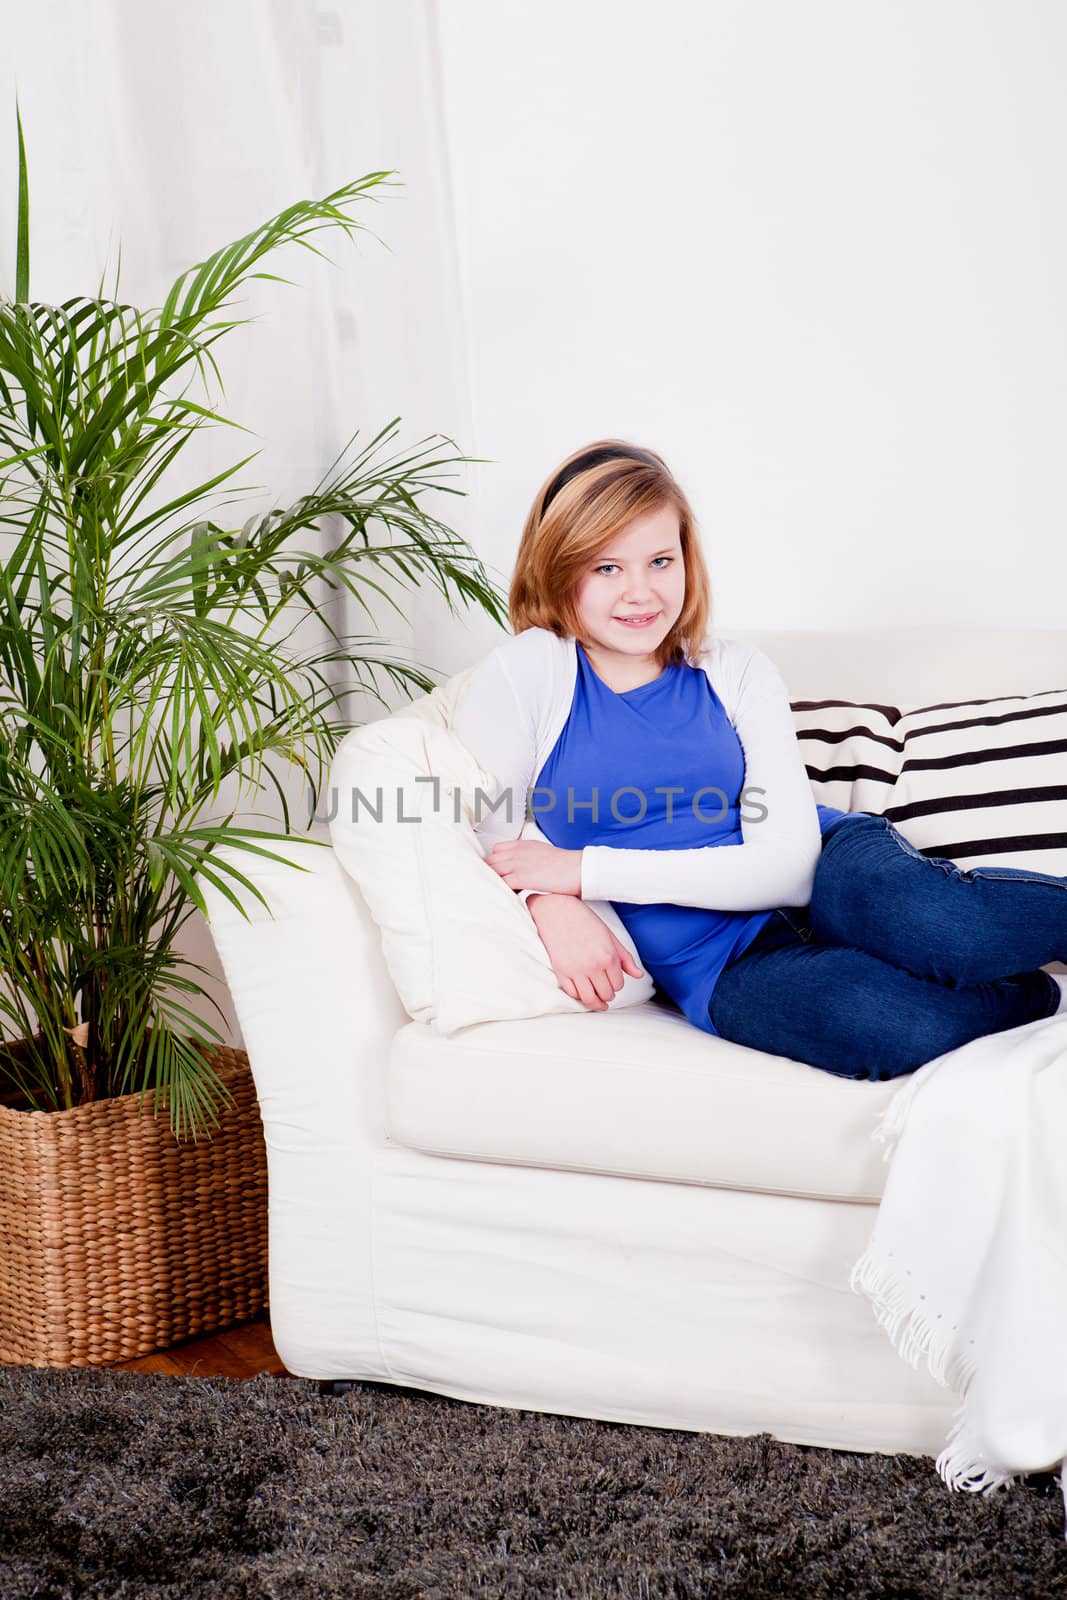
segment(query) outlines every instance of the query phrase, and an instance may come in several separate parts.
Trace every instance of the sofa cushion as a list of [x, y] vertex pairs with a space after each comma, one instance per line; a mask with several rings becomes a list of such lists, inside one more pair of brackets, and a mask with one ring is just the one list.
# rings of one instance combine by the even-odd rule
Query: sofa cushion
[[890, 801], [902, 760], [903, 742], [896, 728], [901, 715], [899, 708], [880, 704], [867, 704], [841, 699], [794, 700], [791, 705], [797, 737], [816, 801], [846, 811], [865, 811], [881, 814]]
[[677, 1014], [651, 1002], [618, 1014], [604, 1012], [485, 1024], [446, 1038], [415, 1022], [401, 1029], [392, 1043], [387, 1075], [387, 1133], [400, 1144], [429, 1154], [838, 1200], [878, 1203], [885, 1181], [884, 1149], [870, 1135], [900, 1083], [845, 1079], [796, 1062], [709, 1037]]
[[[495, 801], [500, 783], [481, 768], [447, 726], [453, 697], [466, 674], [462, 674], [399, 712], [354, 729], [340, 743], [330, 770], [330, 837], [338, 861], [359, 888], [381, 933], [384, 959], [407, 1014], [443, 1034], [484, 1022], [587, 1011], [561, 988], [524, 901], [486, 864], [473, 822], [478, 790]], [[639, 979], [624, 973], [624, 986], [608, 1005], [611, 1010], [648, 1001], [655, 990], [647, 971]], [[610, 903], [589, 903], [636, 959], [634, 942]]]
[[1007, 867], [1067, 878], [1067, 688], [1032, 694], [939, 704], [905, 712], [895, 727], [904, 744], [900, 772], [884, 813], [912, 845], [926, 855], [946, 857], [965, 869], [981, 866]]

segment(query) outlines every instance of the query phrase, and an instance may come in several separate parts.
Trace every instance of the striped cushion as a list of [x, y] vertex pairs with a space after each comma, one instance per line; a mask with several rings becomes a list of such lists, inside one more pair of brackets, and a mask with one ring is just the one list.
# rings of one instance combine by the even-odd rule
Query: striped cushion
[[[894, 730], [905, 741], [900, 771], [890, 802], [881, 808], [905, 838], [925, 855], [945, 857], [966, 868], [984, 865], [1022, 869], [1067, 877], [1067, 688], [1039, 693], [931, 706], [903, 713]], [[851, 809], [874, 809], [860, 804]]]
[[856, 703], [844, 700], [792, 701], [795, 728], [816, 802], [848, 811], [883, 812], [890, 802], [902, 759], [903, 741], [897, 727], [902, 713], [895, 707]]

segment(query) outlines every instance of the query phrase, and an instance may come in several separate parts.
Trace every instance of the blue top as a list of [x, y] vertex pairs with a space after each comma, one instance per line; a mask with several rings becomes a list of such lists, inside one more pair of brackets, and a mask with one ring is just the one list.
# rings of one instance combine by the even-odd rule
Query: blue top
[[[653, 681], [622, 693], [610, 689], [594, 671], [580, 641], [576, 641], [577, 674], [570, 714], [534, 785], [529, 804], [542, 834], [556, 846], [569, 849], [598, 845], [645, 849], [679, 849], [741, 843], [740, 798], [745, 776], [744, 756], [738, 735], [704, 670], [684, 663], [669, 666]], [[716, 1035], [707, 1010], [717, 979], [729, 960], [748, 946], [773, 915], [773, 911], [735, 912], [663, 903], [641, 904], [612, 901], [650, 976], [696, 1027]], [[843, 813], [819, 806], [821, 830]]]

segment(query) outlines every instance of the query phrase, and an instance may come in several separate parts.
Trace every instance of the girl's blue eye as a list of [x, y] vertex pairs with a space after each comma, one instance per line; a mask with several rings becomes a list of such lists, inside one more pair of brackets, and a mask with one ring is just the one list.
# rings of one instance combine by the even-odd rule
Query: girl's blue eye
[[[614, 563], [603, 563], [593, 570], [599, 573], [618, 565]], [[671, 563], [674, 558], [670, 556], [660, 556], [662, 557], [652, 558], [654, 564], [658, 562], [662, 562]]]

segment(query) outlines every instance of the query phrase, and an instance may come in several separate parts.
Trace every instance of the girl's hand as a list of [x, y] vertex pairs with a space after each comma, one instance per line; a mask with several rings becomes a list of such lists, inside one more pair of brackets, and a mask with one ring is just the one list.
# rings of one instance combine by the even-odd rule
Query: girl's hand
[[513, 890], [532, 889], [581, 897], [581, 850], [568, 850], [535, 840], [514, 840], [494, 844], [485, 860]]
[[547, 894], [531, 897], [528, 904], [540, 938], [548, 953], [560, 987], [572, 998], [580, 1001], [589, 1009], [603, 1011], [624, 985], [624, 972], [639, 978], [643, 971], [629, 951], [594, 911], [582, 901], [565, 895]]

